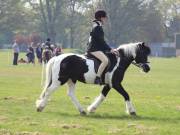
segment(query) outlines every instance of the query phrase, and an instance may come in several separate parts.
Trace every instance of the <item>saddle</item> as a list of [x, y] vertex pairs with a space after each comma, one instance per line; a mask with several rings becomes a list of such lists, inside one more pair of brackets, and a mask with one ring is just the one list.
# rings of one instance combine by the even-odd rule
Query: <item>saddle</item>
[[[94, 69], [96, 74], [97, 74], [99, 66], [100, 66], [101, 62], [100, 60], [91, 54], [90, 53], [86, 53], [88, 54], [85, 54], [85, 57], [88, 59], [93, 60], [94, 64]], [[106, 57], [107, 55], [108, 60], [108, 64], [104, 71], [103, 72], [101, 76], [101, 78], [104, 85], [105, 83], [105, 73], [107, 73], [110, 69], [111, 71], [112, 66], [111, 59], [109, 55], [111, 53], [105, 53]]]
[[[94, 61], [94, 68], [96, 74], [98, 71], [98, 69], [101, 63], [101, 61], [93, 55], [89, 53], [85, 54], [86, 58], [89, 59], [90, 59]], [[108, 60], [108, 64], [104, 71], [102, 71], [106, 73], [108, 70], [111, 64], [110, 60], [107, 54], [105, 52], [106, 57], [107, 55]]]

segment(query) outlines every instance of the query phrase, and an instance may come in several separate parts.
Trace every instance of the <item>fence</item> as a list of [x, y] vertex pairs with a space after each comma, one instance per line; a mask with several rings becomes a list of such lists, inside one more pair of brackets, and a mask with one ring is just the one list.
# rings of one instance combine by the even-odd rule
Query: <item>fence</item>
[[176, 55], [176, 50], [175, 43], [152, 43], [148, 46], [151, 48], [151, 56], [160, 57], [175, 57]]

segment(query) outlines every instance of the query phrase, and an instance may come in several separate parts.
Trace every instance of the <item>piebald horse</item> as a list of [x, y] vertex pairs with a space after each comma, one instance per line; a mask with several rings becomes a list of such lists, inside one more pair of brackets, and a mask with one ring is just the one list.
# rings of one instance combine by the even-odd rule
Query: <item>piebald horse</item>
[[[73, 103], [80, 113], [81, 114], [86, 114], [85, 109], [81, 105], [75, 95], [75, 86], [77, 81], [90, 84], [94, 84], [94, 82], [96, 75], [96, 70], [99, 65], [97, 62], [98, 60], [91, 59], [84, 55], [75, 54], [71, 53], [66, 53], [68, 54], [63, 54], [59, 56], [51, 58], [47, 64], [46, 71], [46, 80], [44, 88], [39, 98], [36, 102], [37, 111], [42, 111], [46, 105], [49, 98], [52, 93], [60, 86], [67, 83], [68, 87], [68, 95], [71, 99]], [[102, 76], [103, 83], [103, 88], [99, 96], [95, 100], [92, 104], [87, 107], [87, 112], [94, 112], [97, 108], [100, 105], [107, 95], [111, 88], [113, 88], [120, 94], [124, 97], [126, 106], [126, 112], [132, 115], [136, 115], [136, 111], [128, 94], [123, 87], [121, 83], [124, 77], [126, 71], [130, 64], [134, 63], [137, 66], [141, 68], [145, 72], [151, 71], [148, 63], [148, 56], [150, 53], [150, 47], [146, 46], [144, 42], [138, 42], [136, 43], [132, 43], [120, 45], [117, 49], [119, 55], [118, 56], [108, 52], [107, 56], [110, 62], [109, 67], [104, 72]]]

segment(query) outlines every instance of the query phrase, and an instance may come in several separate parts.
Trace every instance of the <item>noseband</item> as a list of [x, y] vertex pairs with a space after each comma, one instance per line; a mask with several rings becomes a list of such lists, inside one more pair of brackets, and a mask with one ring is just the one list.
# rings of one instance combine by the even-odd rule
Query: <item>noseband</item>
[[132, 64], [140, 68], [143, 68], [141, 67], [145, 64], [149, 64], [150, 62], [141, 63], [137, 63], [133, 61], [132, 60]]
[[140, 68], [145, 72], [147, 73], [150, 69], [149, 65], [147, 64], [151, 62], [141, 63], [132, 62], [132, 64]]

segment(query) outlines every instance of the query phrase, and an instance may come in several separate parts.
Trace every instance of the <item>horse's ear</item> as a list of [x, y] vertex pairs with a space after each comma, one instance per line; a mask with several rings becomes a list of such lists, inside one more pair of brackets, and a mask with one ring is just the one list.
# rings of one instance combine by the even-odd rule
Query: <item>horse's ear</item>
[[142, 46], [145, 46], [145, 42], [142, 42]]
[[139, 46], [142, 47], [144, 47], [145, 46], [145, 42], [139, 42]]
[[145, 42], [142, 42], [141, 45], [144, 49], [145, 48], [146, 51], [148, 55], [151, 53], [151, 49], [146, 45], [145, 46]]

